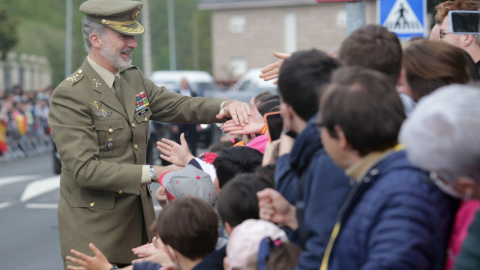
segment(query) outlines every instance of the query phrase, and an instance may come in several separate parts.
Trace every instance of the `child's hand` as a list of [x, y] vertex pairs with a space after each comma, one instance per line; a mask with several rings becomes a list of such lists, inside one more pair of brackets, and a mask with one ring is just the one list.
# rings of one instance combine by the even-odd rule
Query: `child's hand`
[[165, 207], [168, 203], [168, 201], [165, 187], [164, 186], [160, 186], [157, 191], [156, 190], [155, 196], [157, 200], [162, 207]]
[[80, 266], [74, 266], [68, 265], [67, 268], [73, 270], [85, 270], [83, 269], [92, 270], [107, 270], [113, 267], [108, 261], [104, 255], [95, 245], [90, 242], [89, 247], [95, 255], [94, 257], [89, 256], [81, 252], [77, 251], [73, 249], [70, 252], [79, 258], [68, 256], [66, 256], [66, 260]]
[[132, 249], [132, 252], [140, 258], [146, 257], [150, 256], [156, 252], [156, 248], [153, 243], [157, 240], [157, 236], [153, 237], [152, 243], [149, 243]]
[[[166, 265], [172, 262], [170, 258], [166, 252], [165, 253], [165, 248], [163, 243], [159, 237], [154, 237], [152, 241], [152, 243], [155, 249], [154, 250], [150, 250], [152, 254], [144, 254], [149, 256], [147, 256], [132, 261], [132, 264], [137, 263], [148, 261], [157, 263], [162, 265]], [[138, 253], [133, 252], [136, 254]]]

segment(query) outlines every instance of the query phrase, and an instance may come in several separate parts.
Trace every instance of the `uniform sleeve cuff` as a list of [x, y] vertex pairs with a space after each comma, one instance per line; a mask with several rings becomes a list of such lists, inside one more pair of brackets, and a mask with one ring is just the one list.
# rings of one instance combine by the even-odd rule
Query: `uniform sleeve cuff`
[[142, 168], [141, 184], [144, 185], [150, 184], [152, 181], [151, 182], [150, 171], [150, 166], [148, 165], [143, 165]]

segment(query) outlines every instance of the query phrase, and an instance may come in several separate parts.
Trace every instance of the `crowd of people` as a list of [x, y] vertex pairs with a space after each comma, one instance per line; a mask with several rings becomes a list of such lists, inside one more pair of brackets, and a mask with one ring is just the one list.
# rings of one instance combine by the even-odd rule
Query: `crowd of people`
[[50, 143], [50, 132], [48, 126], [49, 100], [53, 90], [52, 88], [42, 89], [35, 91], [24, 92], [20, 86], [16, 86], [6, 91], [0, 91], [0, 157], [4, 159], [13, 158], [16, 156], [25, 156], [37, 153], [49, 148]]
[[[130, 67], [129, 52], [137, 45], [132, 35], [144, 33], [136, 20], [142, 4], [129, 0], [120, 11], [104, 6], [108, 0], [89, 0], [79, 8], [86, 14], [83, 25], [90, 53], [82, 67], [55, 90], [49, 119], [63, 161], [59, 220], [62, 255], [65, 269], [194, 269], [350, 269], [480, 269], [480, 202], [480, 144], [477, 137], [480, 131], [480, 91], [478, 66], [480, 53], [478, 34], [450, 34], [447, 13], [451, 10], [479, 10], [476, 2], [463, 0], [445, 1], [437, 6], [437, 21], [429, 40], [417, 39], [402, 45], [396, 35], [380, 25], [366, 25], [356, 30], [343, 41], [336, 57], [315, 49], [277, 55], [280, 60], [263, 68], [261, 77], [267, 80], [277, 79], [278, 93], [262, 93], [247, 104], [166, 93], [141, 76], [136, 67]], [[174, 140], [164, 138], [156, 143], [162, 158], [173, 165], [148, 167], [142, 158], [145, 134], [138, 130], [150, 119], [184, 123], [213, 120], [216, 114], [218, 121], [223, 121], [224, 138], [210, 146], [209, 151], [198, 156], [192, 153], [184, 133]], [[117, 94], [122, 91], [126, 95], [132, 82], [144, 85], [150, 106], [148, 111], [135, 107], [135, 115], [128, 121], [128, 98]], [[161, 185], [153, 196], [163, 208], [154, 222], [147, 206], [152, 182]], [[280, 113], [283, 123], [280, 138], [272, 141], [273, 131], [264, 118], [273, 113]], [[109, 44], [117, 44], [120, 49], [116, 59]], [[102, 21], [108, 29], [96, 28], [95, 21]], [[71, 96], [71, 89], [83, 91], [81, 95]]]

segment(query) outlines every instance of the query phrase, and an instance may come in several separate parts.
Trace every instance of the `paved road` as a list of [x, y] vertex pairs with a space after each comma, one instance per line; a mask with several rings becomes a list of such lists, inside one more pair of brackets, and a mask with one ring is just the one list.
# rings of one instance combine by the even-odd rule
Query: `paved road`
[[[53, 174], [51, 154], [49, 153], [33, 157], [0, 163], [0, 269], [46, 269], [50, 270], [63, 269], [63, 263], [61, 259], [58, 232], [58, 225], [56, 209], [59, 198], [59, 176]], [[155, 201], [157, 212], [160, 208]], [[152, 188], [156, 189], [159, 186], [155, 184]]]

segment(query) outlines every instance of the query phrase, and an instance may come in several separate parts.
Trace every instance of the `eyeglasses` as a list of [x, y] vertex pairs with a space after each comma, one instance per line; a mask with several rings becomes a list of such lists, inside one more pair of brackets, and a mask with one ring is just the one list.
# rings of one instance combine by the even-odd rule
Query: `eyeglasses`
[[443, 39], [445, 36], [446, 35], [452, 32], [448, 31], [439, 30], [439, 36], [440, 40], [444, 40]]
[[[454, 32], [439, 30], [439, 36], [440, 40], [444, 40], [442, 39], [448, 34], [452, 33]], [[474, 34], [473, 35], [475, 39], [478, 39], [478, 35]]]

